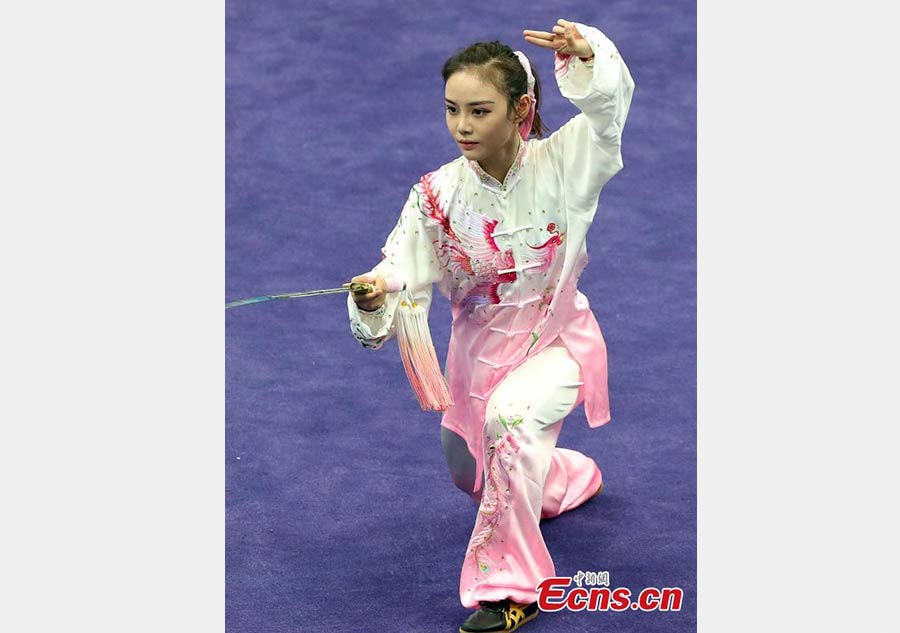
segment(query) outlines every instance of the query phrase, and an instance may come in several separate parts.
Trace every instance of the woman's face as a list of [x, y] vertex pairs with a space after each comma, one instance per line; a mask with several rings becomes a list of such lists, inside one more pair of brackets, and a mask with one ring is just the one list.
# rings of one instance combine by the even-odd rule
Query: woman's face
[[499, 153], [509, 153], [511, 148], [517, 147], [518, 130], [516, 123], [509, 117], [507, 98], [490, 83], [482, 79], [477, 73], [470, 70], [461, 70], [450, 76], [445, 85], [446, 122], [450, 133], [467, 159], [488, 162]]

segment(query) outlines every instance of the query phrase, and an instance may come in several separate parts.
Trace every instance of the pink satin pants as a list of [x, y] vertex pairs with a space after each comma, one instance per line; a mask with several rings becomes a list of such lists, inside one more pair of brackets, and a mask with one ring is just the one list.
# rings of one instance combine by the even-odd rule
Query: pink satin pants
[[[488, 401], [482, 433], [485, 469], [482, 490], [474, 496], [479, 503], [479, 509], [464, 561], [460, 582], [460, 598], [464, 606], [474, 608], [482, 601], [496, 601], [508, 598], [521, 604], [537, 601], [536, 586], [546, 577], [555, 575], [555, 568], [540, 531], [539, 519], [554, 517], [580, 505], [596, 493], [602, 483], [602, 475], [594, 460], [576, 451], [556, 447], [563, 420], [580, 402], [580, 367], [563, 345], [553, 343], [505, 377]], [[443, 449], [455, 483], [471, 495], [474, 482], [474, 460], [466, 447], [465, 439], [442, 427]]]

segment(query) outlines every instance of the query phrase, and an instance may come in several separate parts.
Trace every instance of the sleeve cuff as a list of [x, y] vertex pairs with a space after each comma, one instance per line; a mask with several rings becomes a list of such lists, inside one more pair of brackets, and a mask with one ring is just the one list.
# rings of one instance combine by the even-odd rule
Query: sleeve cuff
[[386, 302], [378, 308], [374, 310], [368, 310], [356, 305], [358, 313], [364, 318], [379, 318], [383, 316], [386, 310]]
[[351, 319], [357, 319], [364, 322], [372, 323], [382, 318], [385, 314], [387, 307], [387, 301], [380, 307], [374, 311], [370, 311], [360, 308], [352, 298], [348, 294], [347, 301], [349, 314]]
[[590, 93], [596, 91], [604, 94], [608, 82], [605, 76], [610, 73], [615, 74], [613, 65], [618, 63], [619, 55], [614, 43], [598, 29], [580, 23], [576, 23], [579, 30], [588, 43], [592, 50], [594, 57], [586, 62], [577, 56], [564, 56], [556, 55], [555, 74], [559, 88], [563, 96], [571, 100], [580, 100], [586, 98]]

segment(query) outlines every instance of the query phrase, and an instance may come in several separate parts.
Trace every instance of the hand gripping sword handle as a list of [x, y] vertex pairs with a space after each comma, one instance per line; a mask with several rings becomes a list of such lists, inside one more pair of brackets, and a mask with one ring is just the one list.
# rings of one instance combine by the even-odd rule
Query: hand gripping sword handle
[[[388, 293], [400, 292], [402, 290], [406, 289], [406, 284], [399, 280], [392, 277], [386, 277], [382, 276], [381, 278], [384, 279], [385, 289]], [[367, 294], [375, 290], [375, 284], [361, 283], [350, 284], [350, 291], [354, 294]], [[376, 273], [367, 273], [370, 277], [375, 277]]]

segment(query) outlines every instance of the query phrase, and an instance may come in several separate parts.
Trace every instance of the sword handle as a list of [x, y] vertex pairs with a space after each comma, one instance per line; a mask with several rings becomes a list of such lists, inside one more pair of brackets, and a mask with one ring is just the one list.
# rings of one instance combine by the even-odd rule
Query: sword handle
[[367, 294], [374, 291], [377, 288], [372, 284], [361, 282], [355, 282], [351, 283], [347, 283], [342, 286], [345, 288], [349, 288], [350, 291], [355, 294]]
[[[376, 289], [376, 285], [363, 282], [344, 284], [343, 287], [348, 288], [355, 294], [365, 294], [372, 292]], [[386, 287], [385, 289], [386, 293], [390, 294], [399, 292], [405, 289], [405, 284], [396, 280], [392, 277], [383, 277]]]

